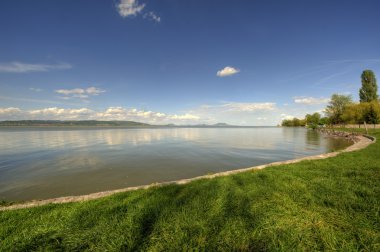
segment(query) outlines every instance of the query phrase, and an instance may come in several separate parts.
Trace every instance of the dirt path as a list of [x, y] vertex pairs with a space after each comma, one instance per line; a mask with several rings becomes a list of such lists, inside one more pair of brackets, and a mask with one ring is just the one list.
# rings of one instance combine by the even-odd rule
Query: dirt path
[[271, 163], [252, 167], [234, 170], [196, 177], [188, 179], [184, 179], [175, 181], [151, 184], [142, 186], [130, 187], [122, 189], [106, 191], [84, 195], [76, 196], [71, 196], [55, 198], [44, 200], [39, 200], [31, 201], [24, 203], [20, 204], [16, 204], [8, 206], [0, 207], [0, 211], [34, 207], [49, 204], [54, 204], [63, 203], [84, 201], [96, 199], [108, 196], [116, 193], [123, 192], [132, 191], [140, 189], [145, 189], [156, 186], [161, 186], [171, 184], [186, 184], [193, 181], [201, 179], [209, 179], [222, 176], [227, 176], [233, 174], [244, 172], [257, 169], [263, 169], [267, 167], [275, 166], [285, 164], [290, 164], [299, 162], [305, 160], [312, 160], [323, 159], [336, 156], [341, 153], [346, 152], [350, 152], [362, 149], [375, 142], [377, 140], [371, 137], [365, 136], [357, 136], [358, 141], [353, 144], [345, 149], [340, 151], [323, 154], [296, 159]]

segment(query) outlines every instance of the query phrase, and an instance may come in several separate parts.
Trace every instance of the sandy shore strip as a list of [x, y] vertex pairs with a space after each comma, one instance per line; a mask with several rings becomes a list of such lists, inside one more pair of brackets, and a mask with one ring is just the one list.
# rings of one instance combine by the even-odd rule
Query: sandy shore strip
[[68, 196], [49, 199], [43, 200], [36, 200], [14, 205], [0, 207], [0, 211], [6, 210], [10, 210], [34, 207], [39, 206], [50, 204], [55, 204], [73, 202], [77, 202], [91, 200], [100, 198], [108, 196], [116, 193], [132, 191], [141, 189], [145, 189], [172, 184], [176, 184], [180, 185], [189, 183], [196, 180], [205, 179], [211, 179], [217, 177], [223, 176], [227, 176], [233, 174], [255, 170], [263, 169], [269, 167], [281, 165], [286, 164], [291, 164], [300, 162], [306, 160], [312, 160], [325, 159], [330, 157], [334, 157], [341, 153], [348, 152], [356, 151], [362, 149], [375, 142], [377, 140], [373, 137], [369, 136], [356, 136], [357, 141], [352, 145], [343, 150], [317, 155], [305, 157], [302, 158], [284, 161], [274, 162], [262, 165], [246, 168], [239, 169], [207, 175], [200, 176], [192, 178], [160, 183], [155, 183], [148, 185], [139, 186], [107, 191], [100, 192], [77, 196]]

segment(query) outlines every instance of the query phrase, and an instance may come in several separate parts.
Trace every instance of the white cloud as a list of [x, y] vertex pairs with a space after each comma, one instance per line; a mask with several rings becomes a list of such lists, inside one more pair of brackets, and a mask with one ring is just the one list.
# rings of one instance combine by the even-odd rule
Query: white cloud
[[11, 107], [7, 108], [0, 108], [0, 115], [3, 114], [12, 114], [19, 113], [22, 111], [19, 108]]
[[121, 107], [110, 107], [104, 112], [110, 115], [113, 114], [115, 114], [123, 113], [127, 110]]
[[215, 108], [215, 107], [224, 112], [247, 112], [264, 111], [268, 111], [273, 110], [276, 108], [276, 104], [271, 102], [259, 103], [245, 103], [229, 102], [231, 103], [227, 103], [220, 105], [216, 106], [212, 106]]
[[156, 124], [166, 124], [170, 123], [181, 124], [192, 124], [196, 123], [201, 119], [199, 116], [188, 113], [184, 114], [167, 114], [159, 112], [139, 110], [135, 108], [114, 107], [110, 107], [102, 111], [96, 111], [86, 108], [71, 109], [65, 108], [51, 107], [32, 110], [22, 110], [18, 108], [11, 107], [7, 108], [0, 108], [0, 120], [26, 120], [30, 119], [39, 120], [103, 120], [107, 121], [111, 120], [132, 121], [142, 122]]
[[75, 105], [69, 105], [73, 108], [65, 108], [54, 106], [31, 110], [24, 110], [17, 108], [0, 108], [0, 120], [23, 120], [30, 119], [53, 120], [101, 120], [108, 121], [113, 120], [130, 121], [134, 121], [159, 125], [173, 123], [179, 125], [227, 123], [231, 125], [276, 125], [284, 119], [291, 119], [295, 116], [299, 118], [310, 112], [301, 108], [287, 109], [278, 108], [276, 104], [272, 102], [254, 103], [229, 102], [215, 105], [206, 105], [200, 106], [182, 113], [164, 113], [160, 111], [142, 110], [135, 108], [129, 108], [118, 106], [97, 110], [91, 109], [79, 104]]
[[153, 12], [149, 12], [144, 14], [144, 18], [148, 18], [158, 23], [161, 22], [161, 17], [160, 17]]
[[1, 63], [0, 66], [0, 72], [11, 73], [18, 73], [39, 72], [46, 72], [52, 70], [58, 70], [69, 69], [73, 67], [69, 64], [63, 63], [53, 65], [43, 64], [31, 64], [16, 62], [12, 62], [10, 63]]
[[55, 92], [60, 94], [67, 95], [80, 94], [84, 94], [85, 92], [85, 90], [84, 89], [76, 88], [74, 89], [63, 89], [55, 90]]
[[277, 119], [279, 115], [278, 110], [276, 103], [270, 102], [255, 103], [233, 102], [226, 102], [221, 104], [215, 105], [203, 105], [189, 112], [201, 118], [200, 121], [207, 124], [220, 123], [218, 122], [227, 123], [233, 125], [273, 125], [277, 123]]
[[135, 16], [138, 14], [145, 8], [145, 4], [140, 4], [139, 5], [138, 0], [120, 0], [120, 2], [117, 6], [120, 16], [125, 17], [131, 16]]
[[0, 108], [0, 119], [5, 120], [13, 120], [17, 119], [22, 116], [22, 111], [18, 108], [13, 107], [10, 107], [6, 108]]
[[284, 114], [281, 114], [281, 119], [284, 120], [293, 120], [291, 119], [295, 118], [295, 116], [286, 114], [282, 113]]
[[82, 116], [86, 116], [91, 114], [93, 111], [89, 109], [85, 108], [75, 109], [68, 109], [53, 107], [49, 108], [47, 108], [36, 110], [32, 110], [27, 112], [28, 114], [44, 119], [59, 119], [62, 117], [67, 120], [68, 119], [77, 119]]
[[328, 98], [323, 98], [305, 97], [295, 97], [294, 100], [294, 102], [298, 104], [313, 105], [325, 104], [329, 102], [331, 100]]
[[233, 67], [227, 66], [226, 67], [221, 70], [220, 69], [217, 73], [217, 76], [222, 77], [230, 76], [236, 74], [240, 72], [240, 70]]
[[30, 119], [41, 120], [76, 120], [87, 119], [95, 112], [87, 108], [72, 109], [68, 109], [55, 107], [46, 108], [31, 110], [23, 110], [19, 108], [0, 108], [0, 120], [26, 120]]
[[98, 94], [103, 93], [106, 91], [95, 87], [90, 87], [86, 89], [86, 93], [92, 95], [100, 95]]
[[106, 91], [99, 88], [94, 87], [90, 87], [86, 89], [79, 88], [71, 89], [63, 89], [55, 90], [56, 93], [64, 95], [64, 96], [59, 98], [67, 100], [69, 99], [74, 98], [86, 99], [90, 96], [96, 96], [100, 94], [105, 92]]
[[76, 98], [85, 99], [89, 97], [89, 95], [85, 94], [75, 94], [71, 96], [74, 98]]
[[188, 114], [178, 115], [176, 114], [172, 115], [159, 112], [140, 110], [133, 108], [127, 109], [129, 108], [117, 107], [110, 107], [103, 112], [98, 112], [95, 117], [99, 120], [129, 120], [142, 122], [162, 124], [171, 123], [192, 123], [196, 121], [200, 120], [200, 117], [187, 113]]
[[198, 116], [190, 114], [178, 115], [177, 116], [176, 114], [171, 116], [168, 118], [175, 120], [198, 120], [201, 118]]
[[[136, 15], [142, 14], [146, 6], [144, 3], [140, 4], [138, 0], [120, 0], [119, 4], [117, 5], [117, 9], [120, 15], [120, 16], [125, 17], [138, 16]], [[148, 19], [158, 23], [161, 22], [161, 17], [152, 11], [144, 12], [143, 17], [144, 19]]]

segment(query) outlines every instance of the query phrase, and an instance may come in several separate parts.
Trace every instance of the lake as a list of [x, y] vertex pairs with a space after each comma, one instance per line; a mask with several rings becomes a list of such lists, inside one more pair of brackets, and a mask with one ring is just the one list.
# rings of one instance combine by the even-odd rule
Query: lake
[[59, 128], [55, 127], [45, 128], [9, 128], [1, 127], [0, 132], [0, 200], [20, 200], [43, 199], [62, 196], [78, 195], [128, 187], [175, 180], [259, 165], [276, 161], [287, 160], [329, 152], [347, 147], [351, 143], [344, 139], [325, 137], [314, 131], [300, 128], [262, 127], [238, 128], [117, 128]]

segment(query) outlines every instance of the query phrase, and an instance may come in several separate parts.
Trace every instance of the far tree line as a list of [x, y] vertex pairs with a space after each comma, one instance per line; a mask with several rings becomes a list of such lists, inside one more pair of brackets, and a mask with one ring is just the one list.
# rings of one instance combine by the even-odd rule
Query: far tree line
[[362, 86], [359, 91], [360, 102], [358, 103], [354, 102], [351, 95], [347, 95], [333, 94], [330, 101], [324, 111], [325, 116], [322, 116], [320, 113], [308, 114], [302, 119], [297, 118], [289, 119], [282, 120], [282, 126], [294, 127], [301, 126], [307, 126], [313, 128], [325, 125], [330, 125], [361, 124], [365, 123], [370, 124], [376, 124], [380, 123], [380, 104], [379, 97], [377, 93], [378, 88], [376, 78], [374, 72], [370, 70], [364, 70], [361, 77]]

